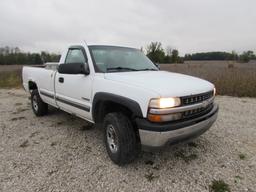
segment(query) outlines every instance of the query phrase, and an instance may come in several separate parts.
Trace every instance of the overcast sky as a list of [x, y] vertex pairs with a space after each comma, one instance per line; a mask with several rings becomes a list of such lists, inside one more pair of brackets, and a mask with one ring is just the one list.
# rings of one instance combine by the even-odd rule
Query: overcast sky
[[119, 45], [135, 47], [139, 48], [148, 44], [152, 41], [158, 41], [162, 42], [164, 48], [169, 45], [179, 50], [182, 54], [187, 53], [209, 51], [230, 51], [235, 50], [239, 52], [250, 49], [256, 51], [256, 0], [141, 0], [30, 0], [0, 0], [0, 46], [17, 46], [26, 51], [38, 51], [45, 50], [49, 51], [60, 52], [70, 44], [79, 42], [85, 39], [88, 43]]

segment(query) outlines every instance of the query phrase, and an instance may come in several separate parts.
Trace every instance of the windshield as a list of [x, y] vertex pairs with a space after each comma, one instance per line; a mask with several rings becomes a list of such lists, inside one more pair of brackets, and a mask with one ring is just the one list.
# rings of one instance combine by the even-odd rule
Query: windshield
[[110, 46], [89, 46], [90, 51], [94, 61], [95, 66], [96, 65], [100, 72], [115, 72], [134, 71], [154, 70], [158, 70], [158, 68], [139, 50], [131, 48], [120, 47]]

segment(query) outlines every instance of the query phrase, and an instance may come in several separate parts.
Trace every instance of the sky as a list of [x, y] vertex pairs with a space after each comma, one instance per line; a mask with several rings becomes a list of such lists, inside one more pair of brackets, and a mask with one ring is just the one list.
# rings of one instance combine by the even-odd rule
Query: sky
[[252, 50], [256, 52], [256, 0], [141, 0], [30, 0], [0, 0], [0, 46], [17, 46], [23, 50], [33, 52], [46, 51], [60, 53], [71, 44], [76, 44], [85, 40], [88, 44], [105, 44], [134, 47], [136, 48], [145, 47], [152, 41], [160, 41], [165, 49], [168, 46], [178, 49], [181, 54], [198, 52], [215, 51], [230, 51], [234, 50], [240, 52], [247, 50]]

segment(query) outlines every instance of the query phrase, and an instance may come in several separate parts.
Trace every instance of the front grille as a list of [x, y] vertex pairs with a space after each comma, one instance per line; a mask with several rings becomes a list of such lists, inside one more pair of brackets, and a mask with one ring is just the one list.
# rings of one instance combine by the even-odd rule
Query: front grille
[[181, 103], [183, 106], [186, 105], [190, 105], [194, 104], [199, 103], [208, 99], [212, 97], [213, 97], [214, 93], [215, 92], [211, 91], [209, 92], [204, 93], [200, 94], [194, 95], [189, 96], [181, 97]]
[[213, 107], [213, 103], [209, 104], [208, 106], [195, 109], [186, 111], [182, 113], [182, 119], [193, 118], [197, 118], [195, 117], [201, 116], [211, 111]]

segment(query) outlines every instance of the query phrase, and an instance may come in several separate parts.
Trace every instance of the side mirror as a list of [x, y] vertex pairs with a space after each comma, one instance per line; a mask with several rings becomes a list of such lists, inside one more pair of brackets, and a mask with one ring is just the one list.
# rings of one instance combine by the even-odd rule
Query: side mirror
[[58, 72], [62, 74], [83, 74], [88, 75], [90, 73], [88, 64], [86, 63], [68, 63], [64, 64], [60, 64], [58, 67]]

